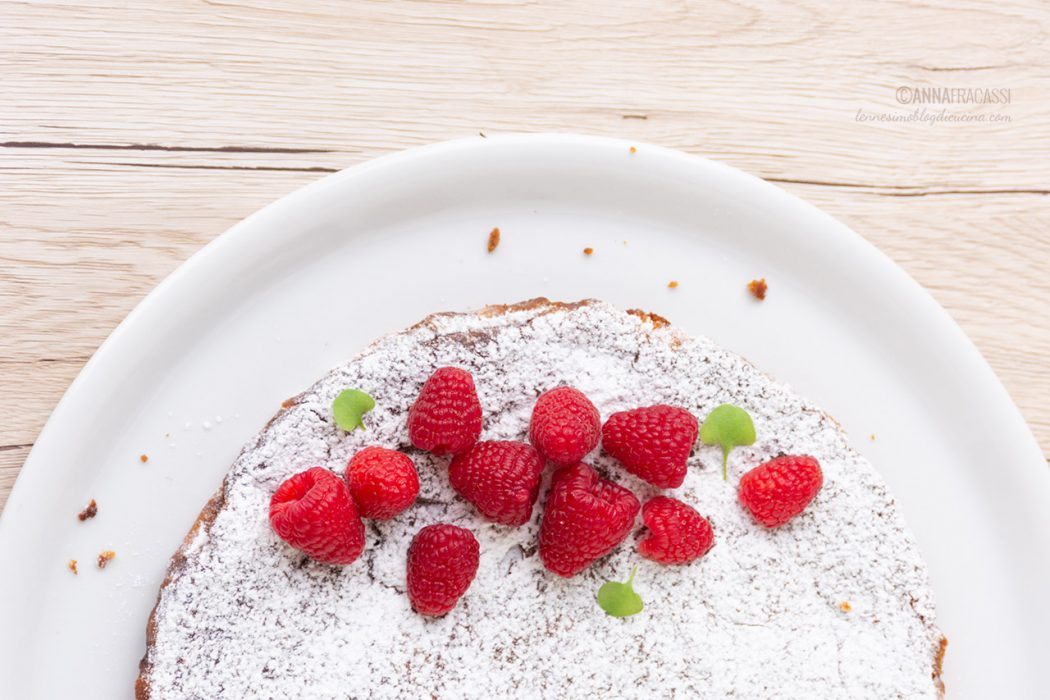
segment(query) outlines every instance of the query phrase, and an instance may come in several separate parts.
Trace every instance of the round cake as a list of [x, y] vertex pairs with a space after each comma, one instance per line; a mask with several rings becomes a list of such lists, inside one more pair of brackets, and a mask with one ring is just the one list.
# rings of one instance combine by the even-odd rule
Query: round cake
[[[173, 558], [148, 626], [146, 651], [136, 689], [139, 700], [247, 698], [515, 698], [676, 697], [687, 698], [939, 698], [943, 646], [923, 559], [880, 475], [854, 450], [836, 421], [742, 359], [703, 338], [688, 337], [654, 314], [622, 311], [598, 300], [567, 304], [538, 300], [474, 312], [436, 314], [404, 332], [386, 336], [290, 401], [243, 451]], [[701, 419], [719, 404], [732, 403], [751, 413], [758, 437], [753, 445], [734, 449], [723, 481], [721, 448], [696, 444], [681, 488], [663, 491], [635, 478], [599, 449], [584, 459], [603, 476], [628, 488], [643, 502], [660, 492], [686, 501], [711, 522], [715, 545], [705, 556], [686, 566], [664, 566], [640, 557], [630, 537], [610, 554], [570, 579], [547, 572], [536, 551], [549, 467], [530, 521], [517, 528], [488, 523], [448, 485], [448, 459], [413, 448], [405, 420], [426, 378], [443, 365], [471, 371], [484, 415], [482, 440], [528, 440], [531, 410], [541, 392], [569, 383], [589, 397], [605, 420], [613, 412], [655, 404], [679, 405]], [[414, 506], [391, 521], [366, 521], [366, 545], [360, 558], [344, 568], [320, 564], [280, 540], [267, 520], [271, 496], [286, 478], [317, 465], [342, 474], [350, 457], [371, 444], [400, 450], [411, 457], [419, 474], [420, 494]], [[451, 613], [436, 619], [415, 614], [406, 595], [406, 552], [415, 532], [433, 523], [451, 523], [473, 531], [481, 547], [475, 579]], [[786, 452], [818, 458], [825, 481], [814, 501], [788, 524], [768, 530], [757, 524], [737, 500], [737, 484], [744, 471]], [[596, 592], [606, 580], [625, 580], [636, 565], [634, 587], [645, 601], [643, 612], [623, 619], [607, 615], [596, 603]], [[332, 420], [332, 399], [350, 387], [376, 398], [364, 431], [343, 432]]]

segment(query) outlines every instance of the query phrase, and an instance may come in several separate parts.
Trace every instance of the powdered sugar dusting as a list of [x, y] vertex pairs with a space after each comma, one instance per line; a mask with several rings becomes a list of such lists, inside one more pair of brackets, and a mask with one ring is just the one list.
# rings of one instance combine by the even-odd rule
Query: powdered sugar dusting
[[[224, 505], [208, 533], [202, 531], [184, 551], [187, 561], [160, 595], [147, 678], [152, 698], [527, 698], [656, 697], [723, 698], [937, 698], [931, 674], [940, 637], [923, 562], [880, 478], [828, 417], [743, 361], [705, 339], [692, 339], [595, 301], [574, 307], [532, 304], [497, 313], [438, 315], [402, 334], [387, 336], [308, 390], [241, 454], [228, 475]], [[544, 572], [535, 548], [543, 495], [528, 525], [515, 529], [485, 523], [448, 486], [445, 461], [410, 448], [405, 427], [406, 412], [432, 370], [447, 364], [472, 371], [485, 415], [483, 439], [526, 439], [531, 406], [541, 391], [569, 382], [585, 392], [603, 414], [653, 403], [679, 404], [701, 417], [721, 402], [737, 403], [752, 413], [759, 437], [755, 445], [733, 451], [729, 483], [722, 482], [720, 448], [697, 447], [684, 485], [670, 493], [695, 506], [713, 524], [716, 545], [703, 559], [687, 567], [663, 567], [638, 557], [629, 539], [614, 553], [570, 581]], [[341, 472], [355, 451], [372, 444], [405, 450], [420, 471], [421, 497], [417, 505], [390, 523], [368, 522], [365, 554], [350, 567], [319, 565], [281, 543], [266, 521], [270, 494], [289, 475], [317, 464]], [[454, 612], [436, 621], [412, 613], [404, 589], [406, 552], [413, 533], [436, 521], [470, 527], [482, 545], [478, 576]], [[745, 469], [780, 453], [809, 453], [821, 461], [826, 485], [805, 513], [781, 529], [766, 531], [751, 522], [736, 501], [735, 482]], [[634, 585], [646, 602], [645, 612], [625, 620], [607, 617], [593, 599], [601, 581], [625, 578], [633, 564], [640, 566]], [[344, 388], [359, 388], [377, 398], [365, 432], [346, 433], [333, 426], [331, 400]], [[590, 462], [644, 499], [657, 492], [596, 451]]]

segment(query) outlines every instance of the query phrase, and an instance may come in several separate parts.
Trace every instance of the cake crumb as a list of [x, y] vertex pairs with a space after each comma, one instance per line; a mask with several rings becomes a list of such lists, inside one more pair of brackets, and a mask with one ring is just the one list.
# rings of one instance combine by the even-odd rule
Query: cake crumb
[[845, 613], [851, 612], [852, 608], [849, 602], [844, 601], [839, 604], [840, 610]]
[[501, 235], [499, 227], [494, 227], [489, 234], [488, 238], [487, 249], [489, 253], [494, 252], [500, 243]]
[[594, 250], [590, 247], [587, 247], [583, 249], [583, 253], [584, 255], [589, 256], [593, 254]]
[[290, 408], [296, 404], [295, 397], [284, 400], [281, 404], [281, 409], [286, 409]]
[[637, 148], [634, 146], [630, 146], [629, 149], [629, 153], [634, 154], [637, 152]]
[[77, 516], [81, 522], [85, 521], [96, 516], [97, 512], [97, 504], [95, 499], [91, 499], [85, 508]]
[[748, 284], [748, 289], [754, 297], [760, 301], [765, 299], [768, 286], [764, 278], [754, 279]]
[[149, 459], [148, 455], [145, 454], [141, 454], [139, 458], [141, 463], [146, 463], [150, 460]]
[[98, 556], [97, 560], [97, 564], [99, 569], [104, 569], [113, 558], [115, 558], [116, 554], [113, 550], [103, 550]]
[[672, 289], [676, 289], [679, 285], [679, 283], [675, 280], [673, 280], [668, 282], [668, 288]]
[[876, 440], [876, 436], [873, 432], [869, 437], [871, 441], [875, 441]]
[[482, 138], [487, 138], [486, 134], [484, 132], [480, 131], [479, 132], [479, 136]]
[[78, 575], [77, 560], [75, 559], [70, 559], [67, 565], [69, 569], [74, 575]]
[[670, 325], [670, 321], [665, 318], [654, 313], [638, 309], [628, 309], [627, 313], [651, 324], [654, 329], [662, 328]]

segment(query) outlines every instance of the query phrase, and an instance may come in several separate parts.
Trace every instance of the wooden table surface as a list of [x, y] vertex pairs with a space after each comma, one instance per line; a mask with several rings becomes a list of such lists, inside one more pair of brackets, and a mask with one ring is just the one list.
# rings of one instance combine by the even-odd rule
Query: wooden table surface
[[157, 0], [150, 3], [0, 1], [0, 383], [6, 396], [0, 428], [0, 507], [49, 412], [95, 348], [154, 285], [221, 231], [269, 202], [334, 170], [404, 147], [483, 132], [570, 131], [649, 141], [718, 159], [777, 183], [840, 219], [887, 253], [930, 291], [974, 340], [1023, 411], [1045, 452], [1050, 452], [1050, 9], [1045, 0], [904, 0], [881, 3], [811, 0], [699, 2], [692, 0], [401, 2], [282, 0]]

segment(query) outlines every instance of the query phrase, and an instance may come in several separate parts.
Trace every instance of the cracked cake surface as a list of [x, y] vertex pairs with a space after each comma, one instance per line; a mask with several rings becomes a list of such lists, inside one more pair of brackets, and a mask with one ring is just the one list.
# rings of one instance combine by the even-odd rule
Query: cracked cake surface
[[[246, 446], [172, 561], [149, 624], [147, 647], [136, 689], [139, 700], [242, 698], [519, 698], [664, 697], [699, 698], [938, 698], [943, 647], [923, 560], [880, 476], [851, 446], [834, 420], [739, 357], [702, 338], [687, 337], [655, 315], [625, 312], [597, 300], [564, 305], [541, 299], [464, 314], [438, 314], [405, 331], [383, 337], [293, 400]], [[485, 418], [482, 439], [527, 440], [529, 417], [538, 393], [562, 384], [574, 384], [594, 402], [604, 419], [616, 411], [658, 403], [678, 404], [701, 418], [721, 402], [742, 405], [753, 417], [759, 438], [752, 447], [737, 447], [729, 461], [729, 482], [722, 481], [720, 448], [696, 446], [683, 487], [663, 492], [637, 480], [597, 449], [586, 461], [645, 500], [658, 492], [678, 496], [708, 517], [715, 532], [715, 548], [689, 566], [665, 567], [637, 556], [632, 538], [576, 577], [565, 580], [544, 570], [535, 547], [550, 467], [530, 522], [518, 529], [487, 523], [448, 486], [447, 460], [416, 450], [407, 442], [406, 415], [427, 376], [444, 364], [472, 371]], [[280, 541], [267, 522], [269, 498], [284, 478], [315, 465], [342, 473], [350, 456], [369, 444], [401, 449], [414, 460], [422, 486], [417, 504], [391, 522], [366, 521], [366, 549], [357, 562], [342, 568], [318, 564]], [[469, 528], [481, 544], [481, 563], [472, 586], [449, 615], [433, 620], [412, 613], [405, 591], [406, 552], [411, 538], [422, 526], [443, 521]], [[744, 471], [781, 453], [814, 455], [824, 470], [824, 487], [806, 511], [784, 527], [767, 531], [754, 523], [736, 501], [736, 483]], [[635, 586], [647, 604], [643, 613], [623, 620], [607, 616], [595, 604], [596, 589], [607, 579], [623, 580], [637, 563]], [[345, 388], [363, 389], [377, 399], [364, 430], [347, 433], [334, 426], [329, 406]]]

